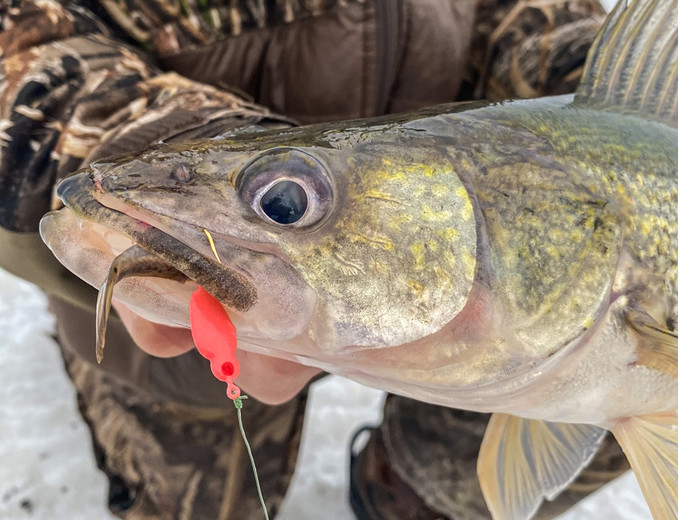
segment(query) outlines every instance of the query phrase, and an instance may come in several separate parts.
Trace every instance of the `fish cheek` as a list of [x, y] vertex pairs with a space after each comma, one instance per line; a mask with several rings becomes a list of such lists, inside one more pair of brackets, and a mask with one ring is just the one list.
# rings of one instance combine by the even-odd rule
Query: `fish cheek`
[[369, 164], [358, 165], [361, 174], [348, 183], [337, 214], [323, 229], [303, 237], [297, 243], [288, 246], [289, 255], [309, 285], [317, 290], [319, 299], [312, 330], [320, 347], [327, 351], [338, 351], [346, 347], [390, 347], [414, 341], [439, 331], [465, 306], [475, 276], [476, 258], [476, 227], [471, 200], [464, 186], [450, 165], [418, 162], [393, 152], [387, 159], [376, 158]]

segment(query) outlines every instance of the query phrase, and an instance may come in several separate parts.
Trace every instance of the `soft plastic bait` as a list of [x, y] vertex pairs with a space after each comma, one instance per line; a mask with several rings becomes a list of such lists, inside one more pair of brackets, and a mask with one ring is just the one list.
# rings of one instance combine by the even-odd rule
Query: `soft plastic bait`
[[237, 345], [236, 330], [227, 313], [220, 302], [203, 288], [199, 286], [193, 293], [190, 300], [190, 321], [193, 340], [200, 354], [209, 360], [212, 373], [219, 380], [227, 383], [227, 396], [234, 401], [241, 393], [240, 389], [232, 382], [239, 376], [240, 366], [235, 354]]

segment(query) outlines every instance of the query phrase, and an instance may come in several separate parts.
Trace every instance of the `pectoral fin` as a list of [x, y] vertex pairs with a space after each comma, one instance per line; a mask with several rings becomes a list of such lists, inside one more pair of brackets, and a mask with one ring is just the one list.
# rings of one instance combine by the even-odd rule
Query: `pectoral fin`
[[478, 462], [478, 475], [483, 494], [494, 520], [522, 520], [530, 518], [537, 510], [543, 499], [553, 499], [574, 479], [590, 460], [597, 450], [605, 434], [605, 430], [594, 426], [536, 421], [503, 414], [494, 414], [489, 423], [480, 450]]
[[655, 519], [678, 519], [678, 418], [674, 412], [668, 414], [641, 416], [622, 420], [612, 430], [628, 459], [639, 481], [641, 489]]
[[640, 338], [640, 345], [638, 350], [636, 363], [658, 371], [678, 378], [678, 335], [660, 325], [650, 316], [641, 310], [631, 310], [627, 315], [627, 320]]

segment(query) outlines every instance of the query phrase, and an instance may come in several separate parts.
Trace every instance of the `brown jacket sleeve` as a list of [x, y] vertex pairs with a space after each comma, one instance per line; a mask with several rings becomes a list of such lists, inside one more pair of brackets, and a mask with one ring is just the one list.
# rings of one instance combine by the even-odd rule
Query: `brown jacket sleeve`
[[0, 151], [0, 226], [14, 231], [35, 231], [40, 218], [50, 208], [52, 187], [69, 173], [99, 157], [135, 151], [157, 141], [217, 134], [232, 127], [257, 123], [272, 117], [265, 108], [252, 105], [235, 96], [173, 74], [164, 74], [143, 55], [111, 37], [104, 26], [92, 22], [93, 18], [85, 18], [82, 9], [70, 10], [55, 2], [22, 2], [21, 7], [7, 10], [3, 18], [5, 30], [0, 33], [0, 124], [3, 130]]
[[[260, 103], [305, 123], [359, 118], [409, 110], [429, 105], [453, 101], [456, 97], [462, 80], [472, 32], [475, 6], [474, 0], [346, 0], [341, 2], [335, 1], [312, 2], [319, 7], [317, 11], [297, 13], [293, 22], [280, 23], [280, 19], [256, 31], [244, 30], [203, 45], [158, 54], [161, 66], [214, 85], [230, 84], [247, 93]], [[300, 3], [282, 0], [275, 5]]]
[[231, 94], [159, 69], [144, 55], [111, 37], [110, 31], [92, 13], [75, 6], [70, 10], [58, 2], [21, 2], [20, 7], [6, 7], [1, 11], [0, 54], [0, 267], [39, 285], [52, 294], [87, 307], [94, 302], [94, 291], [62, 268], [43, 244], [37, 233], [40, 217], [60, 204], [53, 196], [53, 190], [61, 179], [97, 158], [136, 151], [156, 141], [213, 136], [235, 127], [250, 125], [287, 125], [286, 120]]

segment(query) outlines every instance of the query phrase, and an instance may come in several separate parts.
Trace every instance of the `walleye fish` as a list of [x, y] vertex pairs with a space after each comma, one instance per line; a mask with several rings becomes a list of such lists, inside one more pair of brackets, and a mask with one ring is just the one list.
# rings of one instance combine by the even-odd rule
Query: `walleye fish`
[[617, 7], [608, 18], [590, 52], [577, 95], [495, 104], [447, 105], [405, 115], [284, 130], [242, 133], [190, 143], [166, 145], [117, 161], [96, 164], [64, 181], [57, 190], [67, 208], [44, 217], [41, 235], [63, 264], [94, 285], [101, 286], [112, 263], [103, 309], [117, 279], [116, 296], [147, 320], [178, 327], [189, 327], [188, 302], [198, 283], [222, 302], [237, 327], [240, 345], [247, 350], [318, 367], [382, 389], [432, 403], [493, 413], [479, 456], [478, 476], [494, 519], [529, 519], [544, 498], [554, 498], [592, 458], [606, 430], [612, 431], [626, 453], [656, 519], [678, 518], [678, 60], [678, 0], [637, 0]]

